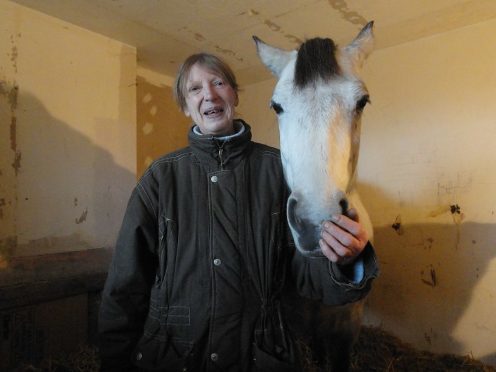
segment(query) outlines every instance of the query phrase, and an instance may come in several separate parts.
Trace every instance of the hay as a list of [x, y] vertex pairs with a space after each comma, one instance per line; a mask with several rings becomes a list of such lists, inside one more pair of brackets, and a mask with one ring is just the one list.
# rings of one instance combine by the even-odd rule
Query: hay
[[478, 371], [485, 372], [496, 371], [496, 368], [485, 365], [469, 356], [460, 356], [449, 354], [436, 354], [424, 351], [417, 350], [390, 334], [379, 328], [373, 327], [362, 327], [361, 333], [358, 341], [354, 348], [351, 364], [352, 371], [407, 371], [424, 372], [459, 371]]
[[[351, 358], [351, 372], [400, 372], [443, 372], [447, 371], [454, 372], [468, 371], [473, 372], [487, 372], [496, 371], [496, 368], [485, 365], [469, 356], [458, 356], [450, 354], [436, 354], [424, 351], [420, 351], [403, 342], [394, 336], [377, 327], [367, 327], [363, 326], [358, 341], [354, 346]], [[302, 356], [304, 372], [312, 372], [331, 371], [329, 365], [320, 370], [312, 357], [312, 352], [307, 345], [299, 341], [298, 346]]]
[[87, 345], [79, 346], [79, 349], [69, 354], [61, 354], [54, 356], [47, 357], [36, 367], [30, 364], [22, 364], [12, 372], [95, 372], [99, 371], [100, 362], [98, 355], [98, 351], [96, 347]]
[[[464, 371], [477, 372], [496, 372], [496, 368], [484, 364], [468, 356], [459, 356], [448, 354], [436, 354], [424, 351], [419, 351], [379, 328], [373, 327], [362, 327], [359, 339], [353, 350], [351, 361], [351, 372], [371, 371], [400, 372], [460, 372]], [[37, 367], [30, 365], [21, 365], [13, 371], [17, 372], [96, 372], [99, 368], [98, 350], [92, 346], [82, 346], [80, 349], [70, 354], [47, 358]], [[311, 351], [305, 344], [298, 342], [304, 361], [304, 372], [315, 372], [320, 371], [311, 359]]]

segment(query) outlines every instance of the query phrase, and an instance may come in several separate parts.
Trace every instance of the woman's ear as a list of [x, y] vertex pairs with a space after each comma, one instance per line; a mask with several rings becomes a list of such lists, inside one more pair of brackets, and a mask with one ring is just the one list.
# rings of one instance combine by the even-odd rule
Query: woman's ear
[[239, 93], [235, 92], [235, 99], [234, 106], [237, 107], [239, 103], [239, 99], [238, 94]]

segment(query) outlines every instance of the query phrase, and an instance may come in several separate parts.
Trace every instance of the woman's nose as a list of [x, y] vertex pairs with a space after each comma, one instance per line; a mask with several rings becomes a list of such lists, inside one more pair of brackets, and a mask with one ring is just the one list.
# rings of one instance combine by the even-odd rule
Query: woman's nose
[[217, 95], [216, 94], [215, 90], [211, 85], [207, 85], [204, 90], [204, 97], [205, 99], [210, 101], [216, 98]]

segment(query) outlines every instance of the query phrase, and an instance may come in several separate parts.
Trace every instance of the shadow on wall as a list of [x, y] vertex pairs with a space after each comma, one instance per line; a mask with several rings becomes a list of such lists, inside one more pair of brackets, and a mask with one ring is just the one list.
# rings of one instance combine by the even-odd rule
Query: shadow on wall
[[[9, 190], [9, 199], [4, 201], [6, 205], [14, 205], [12, 213], [8, 216], [0, 213], [1, 218], [9, 218], [3, 222], [14, 225], [15, 236], [0, 236], [0, 250], [6, 241], [15, 242], [13, 249], [0, 251], [0, 255], [34, 255], [114, 246], [116, 237], [130, 193], [136, 181], [135, 174], [117, 164], [109, 151], [96, 145], [92, 140], [51, 115], [45, 106], [34, 96], [24, 92], [20, 85], [16, 110], [11, 113], [13, 118], [10, 130], [11, 142], [15, 142], [15, 148], [1, 148], [2, 156], [11, 157], [12, 151], [17, 152], [17, 162], [9, 165], [16, 168], [15, 183], [8, 182], [14, 190]], [[11, 173], [0, 169], [0, 181]], [[4, 97], [0, 97], [0, 105], [4, 106], [7, 102]], [[111, 138], [111, 134], [105, 133], [105, 137]], [[95, 137], [103, 134], [96, 132]], [[103, 131], [108, 128], [99, 128]]]
[[172, 97], [172, 88], [165, 86], [157, 86], [138, 76], [137, 79], [137, 115], [138, 119], [137, 142], [137, 175], [142, 175], [149, 165], [156, 159], [164, 154], [171, 152], [188, 145], [188, 133], [191, 127], [191, 119], [185, 116], [179, 109]]
[[[375, 284], [368, 301], [366, 316], [366, 322], [381, 326], [417, 347], [435, 352], [446, 352], [467, 354], [467, 350], [453, 335], [459, 322], [471, 304], [476, 287], [487, 272], [489, 262], [496, 256], [495, 244], [496, 240], [496, 232], [494, 225], [469, 222], [463, 224], [460, 218], [463, 212], [455, 207], [446, 213], [453, 213], [453, 224], [401, 224], [400, 217], [389, 226], [374, 228], [374, 242], [381, 265], [381, 275]], [[378, 190], [360, 184], [361, 195], [369, 195], [375, 206], [379, 204], [384, 211], [398, 208]], [[494, 339], [494, 334], [488, 329], [484, 329], [484, 322], [492, 318], [489, 310], [479, 318], [481, 323], [470, 325], [482, 333], [487, 332], [485, 337]], [[487, 363], [496, 364], [495, 353], [478, 358]], [[487, 302], [495, 300], [488, 297]], [[367, 206], [367, 198], [363, 198]]]

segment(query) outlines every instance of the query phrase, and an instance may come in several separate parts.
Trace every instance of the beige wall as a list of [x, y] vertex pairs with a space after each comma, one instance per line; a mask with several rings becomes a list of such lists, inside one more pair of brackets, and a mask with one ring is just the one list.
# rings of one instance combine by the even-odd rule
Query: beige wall
[[[363, 74], [371, 93], [372, 105], [365, 110], [360, 163], [360, 190], [375, 227], [375, 245], [381, 262], [382, 272], [369, 299], [366, 322], [381, 326], [420, 348], [439, 352], [468, 353], [496, 365], [496, 228], [496, 198], [494, 194], [496, 183], [496, 148], [493, 144], [496, 138], [496, 64], [496, 21], [490, 21], [394, 47], [377, 51], [370, 57]], [[245, 87], [239, 112], [254, 126], [256, 139], [269, 144], [278, 144], [273, 114], [267, 108], [274, 82], [268, 81]], [[401, 228], [391, 228], [397, 221]]]
[[136, 49], [21, 6], [3, 0], [0, 4], [0, 264], [4, 267], [9, 256], [30, 255], [89, 248], [112, 246], [116, 236], [130, 191], [135, 182], [136, 164]]

